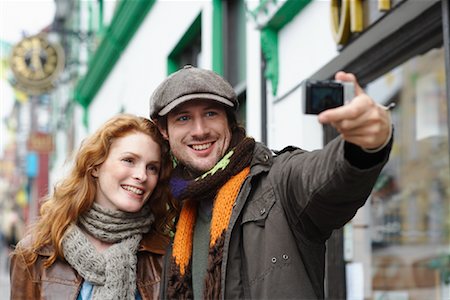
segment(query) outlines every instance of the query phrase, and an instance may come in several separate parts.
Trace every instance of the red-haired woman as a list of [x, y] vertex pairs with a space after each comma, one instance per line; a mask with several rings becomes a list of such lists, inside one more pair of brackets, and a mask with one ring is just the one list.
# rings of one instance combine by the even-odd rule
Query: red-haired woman
[[171, 167], [168, 147], [154, 124], [147, 119], [122, 113], [110, 119], [81, 145], [70, 173], [55, 188], [53, 194], [48, 196], [41, 208], [41, 215], [28, 236], [19, 243], [11, 258], [11, 299], [158, 299], [163, 254], [169, 241], [168, 236], [177, 212], [176, 204], [170, 194], [168, 184]]

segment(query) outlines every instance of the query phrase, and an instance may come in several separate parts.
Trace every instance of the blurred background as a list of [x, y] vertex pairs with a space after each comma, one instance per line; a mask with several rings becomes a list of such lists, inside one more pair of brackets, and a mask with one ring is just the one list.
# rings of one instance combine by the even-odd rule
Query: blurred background
[[9, 295], [8, 254], [38, 216], [42, 199], [70, 167], [72, 156], [83, 139], [107, 119], [118, 113], [125, 112], [147, 117], [151, 93], [165, 77], [187, 64], [214, 70], [225, 77], [235, 89], [240, 101], [239, 119], [245, 126], [249, 135], [275, 149], [296, 145], [308, 150], [318, 149], [338, 135], [333, 129], [319, 125], [315, 116], [303, 114], [302, 84], [305, 79], [331, 79], [339, 69], [355, 73], [367, 92], [380, 104], [396, 103], [391, 116], [395, 127], [395, 142], [390, 161], [383, 171], [367, 203], [343, 229], [336, 231], [327, 244], [326, 299], [450, 299], [450, 226], [449, 109], [449, 0], [232, 0], [0, 0], [0, 242], [0, 295]]

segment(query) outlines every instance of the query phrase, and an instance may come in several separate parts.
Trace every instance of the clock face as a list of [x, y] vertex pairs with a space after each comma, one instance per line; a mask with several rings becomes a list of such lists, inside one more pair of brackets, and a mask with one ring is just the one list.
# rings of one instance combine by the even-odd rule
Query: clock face
[[53, 81], [62, 69], [64, 61], [63, 56], [63, 52], [59, 45], [50, 43], [45, 36], [41, 34], [25, 38], [13, 47], [11, 61], [11, 68], [17, 81], [18, 86], [27, 91], [37, 93], [40, 91], [45, 91], [53, 87]]

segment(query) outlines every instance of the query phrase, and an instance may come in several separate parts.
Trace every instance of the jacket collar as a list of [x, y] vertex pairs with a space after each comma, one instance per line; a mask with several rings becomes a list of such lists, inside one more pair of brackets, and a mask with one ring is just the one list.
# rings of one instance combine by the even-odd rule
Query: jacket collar
[[139, 247], [138, 251], [145, 251], [163, 255], [165, 254], [167, 246], [169, 245], [170, 238], [157, 232], [153, 231], [150, 232], [144, 235]]
[[253, 156], [251, 163], [251, 172], [252, 174], [256, 174], [262, 172], [268, 171], [273, 163], [273, 155], [271, 150], [270, 150], [264, 145], [258, 142], [255, 145]]

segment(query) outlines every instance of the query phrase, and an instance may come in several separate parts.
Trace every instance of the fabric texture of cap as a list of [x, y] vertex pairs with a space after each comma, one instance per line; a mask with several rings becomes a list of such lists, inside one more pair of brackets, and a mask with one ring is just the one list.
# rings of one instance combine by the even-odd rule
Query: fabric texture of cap
[[167, 77], [155, 90], [150, 99], [150, 117], [153, 119], [165, 115], [178, 105], [187, 101], [197, 99], [204, 99], [213, 100], [234, 108], [236, 110], [239, 104], [235, 92], [229, 83], [220, 76], [214, 72], [209, 70], [197, 68], [187, 64], [185, 67]]

